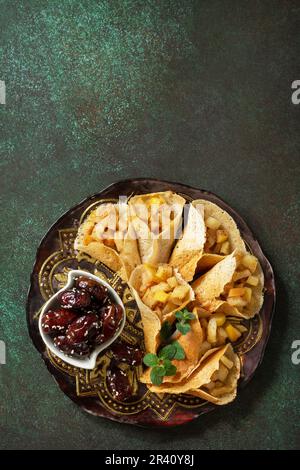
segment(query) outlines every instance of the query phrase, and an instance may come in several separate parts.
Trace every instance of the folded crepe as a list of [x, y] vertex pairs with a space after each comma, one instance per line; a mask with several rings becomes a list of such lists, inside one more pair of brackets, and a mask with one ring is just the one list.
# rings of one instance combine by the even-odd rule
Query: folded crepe
[[[163, 382], [174, 383], [180, 382], [190, 375], [190, 374], [195, 368], [199, 361], [200, 348], [203, 340], [202, 329], [198, 318], [196, 314], [194, 319], [190, 321], [190, 331], [184, 335], [178, 331], [172, 336], [172, 340], [178, 341], [185, 353], [185, 358], [181, 360], [172, 359], [172, 364], [177, 368], [176, 374], [172, 376], [165, 376]], [[151, 384], [150, 373], [150, 369], [147, 369], [140, 378], [141, 383]], [[155, 352], [157, 353], [162, 343], [160, 338], [160, 344]]]
[[151, 264], [166, 263], [169, 259], [175, 239], [182, 223], [182, 215], [185, 199], [171, 191], [161, 192], [134, 196], [129, 201], [130, 212], [132, 217], [133, 226], [137, 235], [139, 250], [142, 262]]
[[245, 251], [246, 249], [245, 245], [238, 228], [232, 217], [223, 209], [211, 202], [203, 199], [199, 199], [194, 201], [193, 202], [193, 206], [201, 208], [204, 212], [204, 217], [206, 229], [206, 242], [204, 247], [203, 254], [198, 263], [197, 270], [199, 272], [209, 269], [224, 258], [227, 255], [231, 253], [235, 250], [240, 251]]
[[263, 303], [263, 294], [264, 278], [262, 270], [257, 258], [246, 251], [240, 252], [234, 251], [232, 254], [227, 256], [198, 279], [192, 284], [197, 301], [205, 308], [213, 312], [217, 311], [221, 308], [228, 314], [245, 318], [250, 318], [259, 312]]
[[206, 237], [205, 234], [205, 226], [201, 208], [197, 208], [190, 204], [189, 207], [187, 221], [182, 235], [176, 244], [172, 253], [169, 263], [176, 268], [177, 268], [184, 279], [189, 282], [193, 279], [198, 263], [202, 256]]
[[179, 394], [184, 393], [196, 396], [218, 405], [223, 405], [233, 401], [237, 393], [237, 384], [240, 374], [240, 362], [238, 356], [235, 354], [231, 345], [227, 344], [221, 348], [210, 349], [201, 359], [198, 364], [190, 375], [179, 383], [164, 383], [158, 386], [147, 384], [150, 391], [156, 393], [162, 393]]
[[115, 272], [117, 272], [126, 282], [129, 278], [131, 273], [135, 267], [141, 263], [136, 237], [129, 215], [128, 205], [123, 203], [119, 204], [106, 203], [100, 205], [90, 213], [80, 226], [78, 232], [74, 245], [75, 249], [79, 251], [87, 254], [93, 258], [102, 262]]
[[143, 325], [146, 352], [156, 353], [160, 341], [159, 334], [162, 323], [166, 320], [173, 321], [175, 312], [185, 307], [190, 301], [194, 299], [194, 294], [190, 285], [186, 283], [177, 270], [168, 265], [161, 264], [156, 267], [144, 264], [135, 268], [130, 277], [129, 284], [140, 311]]
[[195, 396], [218, 405], [224, 405], [233, 401], [236, 397], [238, 380], [240, 376], [240, 360], [237, 354], [234, 353], [232, 346], [229, 344], [213, 353], [213, 357], [212, 358], [208, 351], [208, 362], [210, 364], [206, 366], [206, 373], [209, 374], [209, 367], [214, 371], [209, 382], [196, 389], [192, 389], [187, 392], [187, 394]]

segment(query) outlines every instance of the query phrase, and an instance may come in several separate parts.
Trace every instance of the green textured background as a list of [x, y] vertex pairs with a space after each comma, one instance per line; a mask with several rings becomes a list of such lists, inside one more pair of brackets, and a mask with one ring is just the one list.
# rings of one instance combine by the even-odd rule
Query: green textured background
[[[0, 0], [0, 79], [7, 83], [7, 105], [0, 106], [1, 202], [1, 291], [0, 338], [7, 343], [7, 364], [0, 367], [0, 448], [89, 448], [122, 449], [289, 448], [300, 447], [299, 379], [300, 367], [291, 363], [291, 342], [300, 337], [299, 256], [299, 192], [300, 108], [291, 103], [291, 82], [300, 78], [299, 58], [300, 48], [300, 6], [298, 1], [214, 1], [164, 0], [158, 1], [46, 0]], [[60, 392], [41, 361], [28, 336], [24, 308], [30, 273], [39, 241], [48, 228], [64, 211], [85, 197], [123, 177], [158, 177], [186, 183], [216, 192], [241, 213], [257, 235], [277, 274], [278, 304], [272, 333], [263, 363], [253, 380], [234, 403], [181, 428], [166, 430], [144, 430], [88, 416]]]

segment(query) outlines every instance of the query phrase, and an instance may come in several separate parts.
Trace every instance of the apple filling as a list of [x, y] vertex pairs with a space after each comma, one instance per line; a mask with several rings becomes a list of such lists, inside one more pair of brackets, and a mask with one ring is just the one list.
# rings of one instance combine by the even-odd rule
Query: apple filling
[[206, 231], [206, 242], [204, 248], [205, 253], [217, 254], [222, 255], [228, 255], [231, 251], [230, 243], [227, 231], [222, 228], [221, 222], [214, 217], [210, 216], [205, 219]]
[[187, 300], [190, 293], [190, 286], [183, 281], [179, 280], [173, 268], [167, 264], [161, 264], [157, 267], [148, 264], [144, 264], [144, 270], [142, 274], [142, 280], [139, 293], [144, 304], [148, 306], [152, 310], [163, 315], [177, 309]]

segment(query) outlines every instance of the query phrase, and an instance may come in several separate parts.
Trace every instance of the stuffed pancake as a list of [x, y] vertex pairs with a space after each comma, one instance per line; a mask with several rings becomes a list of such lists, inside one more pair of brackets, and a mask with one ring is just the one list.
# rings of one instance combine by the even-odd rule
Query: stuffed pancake
[[116, 204], [109, 203], [100, 205], [89, 214], [80, 226], [78, 232], [74, 245], [75, 249], [79, 251], [87, 254], [93, 258], [102, 262], [114, 271], [119, 273], [122, 278], [127, 281], [134, 268], [141, 263], [137, 242], [133, 227], [130, 221], [129, 213], [127, 204]]
[[133, 196], [130, 200], [129, 203], [133, 226], [137, 235], [140, 255], [142, 263], [147, 263], [155, 265], [159, 263], [164, 263], [168, 262], [177, 234], [181, 227], [183, 210], [185, 199], [169, 190], [164, 192]]
[[231, 254], [234, 250], [241, 251], [246, 250], [245, 245], [238, 228], [232, 217], [224, 210], [222, 208], [211, 202], [203, 199], [193, 201], [193, 206], [202, 208], [204, 214], [204, 218], [206, 230], [206, 241], [204, 247], [203, 254], [198, 263], [198, 271], [204, 271], [210, 268], [223, 259], [226, 255]]

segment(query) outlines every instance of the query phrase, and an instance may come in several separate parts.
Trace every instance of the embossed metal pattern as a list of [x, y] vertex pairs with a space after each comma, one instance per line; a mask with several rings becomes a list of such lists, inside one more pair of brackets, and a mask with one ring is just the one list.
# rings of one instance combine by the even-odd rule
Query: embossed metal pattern
[[48, 368], [64, 392], [88, 412], [120, 421], [143, 425], [171, 425], [182, 424], [216, 407], [212, 404], [205, 402], [199, 398], [186, 395], [153, 394], [138, 380], [142, 370], [141, 366], [132, 368], [124, 364], [117, 364], [128, 376], [134, 392], [132, 400], [122, 403], [112, 397], [106, 383], [106, 371], [112, 361], [112, 352], [108, 349], [98, 356], [97, 364], [93, 371], [76, 368], [69, 365], [46, 349], [39, 336], [37, 323], [40, 310], [44, 302], [58, 290], [66, 284], [69, 269], [81, 269], [92, 273], [106, 280], [118, 293], [122, 299], [126, 310], [126, 324], [121, 336], [123, 341], [143, 348], [143, 333], [140, 314], [127, 284], [115, 273], [102, 263], [89, 257], [75, 252], [74, 242], [79, 224], [94, 207], [105, 202], [115, 202], [119, 195], [129, 195], [171, 189], [179, 193], [188, 200], [202, 197], [216, 202], [233, 215], [249, 248], [260, 260], [265, 276], [265, 301], [260, 313], [254, 319], [248, 320], [232, 319], [236, 322], [242, 322], [247, 327], [247, 331], [235, 345], [235, 349], [241, 360], [242, 370], [240, 385], [245, 385], [252, 376], [262, 357], [270, 328], [275, 297], [275, 288], [272, 268], [262, 253], [260, 247], [243, 221], [222, 201], [214, 195], [203, 191], [172, 183], [161, 182], [154, 180], [132, 180], [128, 182], [121, 182], [108, 188], [99, 194], [87, 199], [64, 215], [50, 230], [41, 243], [32, 275], [27, 307], [27, 317], [30, 334], [35, 345], [40, 352]]

